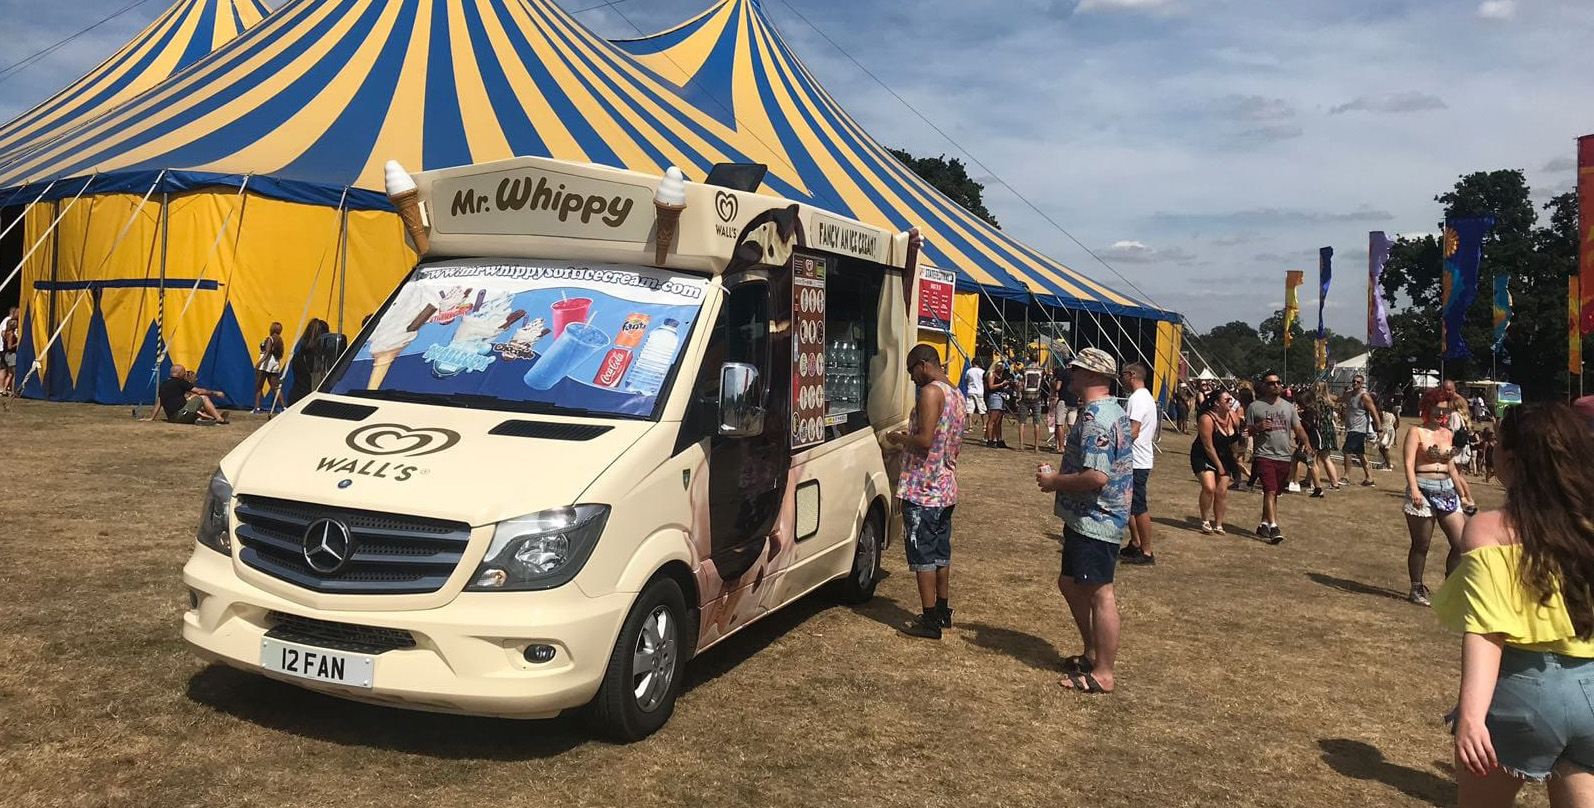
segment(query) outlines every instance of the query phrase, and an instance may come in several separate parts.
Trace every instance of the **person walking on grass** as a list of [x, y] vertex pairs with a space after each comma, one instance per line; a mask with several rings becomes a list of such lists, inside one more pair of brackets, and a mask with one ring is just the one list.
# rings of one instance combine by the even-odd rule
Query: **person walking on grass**
[[1004, 364], [999, 360], [993, 360], [990, 368], [985, 377], [985, 386], [987, 395], [988, 413], [985, 431], [987, 448], [1009, 448], [1003, 438], [1003, 422], [1009, 393], [1012, 383]]
[[1375, 399], [1365, 388], [1365, 377], [1358, 373], [1353, 379], [1351, 389], [1346, 395], [1344, 404], [1346, 432], [1343, 453], [1347, 467], [1346, 476], [1350, 475], [1349, 467], [1355, 462], [1363, 472], [1364, 478], [1360, 485], [1367, 487], [1375, 486], [1371, 473], [1371, 467], [1366, 456], [1366, 443], [1370, 438], [1375, 439], [1383, 423]]
[[1260, 483], [1263, 490], [1261, 518], [1256, 534], [1275, 546], [1282, 543], [1285, 537], [1277, 521], [1277, 500], [1290, 482], [1291, 461], [1296, 447], [1310, 444], [1294, 405], [1282, 398], [1282, 381], [1276, 373], [1264, 374], [1260, 395], [1250, 406], [1246, 414], [1247, 426], [1253, 442], [1253, 479]]
[[262, 399], [264, 396], [275, 411], [283, 369], [285, 345], [282, 335], [282, 324], [274, 321], [270, 326], [268, 336], [260, 343], [260, 353], [255, 366], [256, 372], [256, 388], [254, 408], [252, 414], [261, 414]]
[[1464, 508], [1473, 507], [1469, 485], [1459, 471], [1456, 460], [1460, 450], [1454, 445], [1452, 433], [1446, 425], [1457, 400], [1436, 389], [1427, 392], [1421, 399], [1422, 424], [1408, 430], [1403, 447], [1408, 502], [1403, 507], [1411, 540], [1408, 556], [1408, 569], [1411, 588], [1408, 600], [1419, 605], [1430, 605], [1430, 594], [1423, 581], [1426, 562], [1436, 522], [1443, 531], [1450, 545], [1446, 563], [1446, 575], [1452, 573], [1460, 562], [1465, 521]]
[[1319, 468], [1326, 473], [1328, 484], [1334, 490], [1340, 490], [1341, 484], [1336, 467], [1329, 454], [1335, 429], [1332, 419], [1331, 405], [1320, 397], [1321, 393], [1308, 388], [1298, 396], [1298, 412], [1309, 440], [1308, 451], [1301, 457], [1307, 472], [1306, 480], [1312, 488], [1311, 497], [1320, 498], [1325, 496], [1324, 480]]
[[905, 529], [905, 545], [909, 568], [914, 573], [923, 612], [918, 621], [900, 629], [907, 636], [939, 640], [952, 621], [949, 594], [952, 514], [958, 497], [956, 465], [967, 415], [962, 394], [949, 383], [936, 348], [922, 343], [908, 352], [907, 371], [917, 388], [916, 404], [910, 416], [910, 430], [890, 433], [889, 442], [906, 450], [899, 486]]
[[1161, 420], [1156, 402], [1147, 386], [1150, 374], [1146, 364], [1134, 363], [1124, 367], [1120, 375], [1121, 381], [1130, 392], [1127, 403], [1127, 411], [1130, 419], [1133, 444], [1133, 484], [1129, 522], [1130, 540], [1121, 553], [1124, 563], [1146, 566], [1156, 565], [1152, 540], [1152, 520], [1149, 514], [1148, 493], [1149, 477], [1154, 467], [1156, 439]]
[[1225, 535], [1224, 521], [1231, 472], [1236, 466], [1232, 448], [1239, 438], [1240, 431], [1231, 411], [1232, 396], [1224, 389], [1207, 398], [1205, 408], [1197, 415], [1196, 436], [1190, 451], [1191, 467], [1202, 487], [1198, 503], [1201, 519], [1201, 533]]
[[1022, 365], [1015, 374], [1018, 390], [1016, 407], [1019, 433], [1020, 451], [1026, 449], [1025, 434], [1025, 423], [1030, 424], [1033, 438], [1033, 450], [1039, 452], [1041, 443], [1042, 418], [1045, 373], [1035, 356], [1030, 356], [1028, 362]]
[[983, 366], [983, 360], [975, 357], [963, 374], [966, 390], [966, 413], [969, 417], [968, 424], [977, 426], [984, 435], [987, 408], [985, 382], [986, 372]]
[[1506, 496], [1503, 509], [1478, 515], [1465, 527], [1461, 562], [1434, 597], [1434, 609], [1443, 626], [1463, 633], [1460, 686], [1453, 726], [1459, 805], [1482, 808], [1511, 806], [1525, 781], [1547, 782], [1551, 808], [1586, 808], [1594, 805], [1594, 679], [1594, 465], [1594, 436], [1568, 405], [1557, 402], [1516, 406], [1502, 420], [1496, 457]]
[[1068, 434], [1058, 473], [1037, 473], [1036, 482], [1041, 491], [1056, 493], [1054, 511], [1064, 522], [1064, 541], [1058, 587], [1070, 610], [1082, 640], [1082, 654], [1065, 658], [1063, 688], [1079, 693], [1104, 694], [1115, 690], [1115, 665], [1120, 636], [1120, 624], [1113, 583], [1119, 547], [1128, 520], [1133, 476], [1133, 455], [1130, 419], [1111, 394], [1111, 384], [1117, 373], [1116, 361], [1102, 350], [1087, 347], [1069, 363], [1072, 389], [1082, 401], [1080, 417]]

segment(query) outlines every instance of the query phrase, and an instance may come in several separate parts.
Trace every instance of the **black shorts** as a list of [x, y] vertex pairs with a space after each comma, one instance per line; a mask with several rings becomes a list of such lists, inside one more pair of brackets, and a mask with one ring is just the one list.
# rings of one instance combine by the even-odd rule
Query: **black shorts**
[[1135, 515], [1143, 514], [1148, 512], [1147, 491], [1151, 469], [1134, 469], [1132, 477], [1133, 481], [1130, 514]]
[[1225, 467], [1215, 466], [1204, 448], [1197, 447], [1191, 450], [1190, 463], [1193, 474], [1199, 478], [1204, 473], [1210, 472], [1220, 477], [1231, 474], [1229, 466], [1233, 463], [1232, 459], [1225, 459]]
[[1314, 428], [1307, 430], [1310, 448], [1315, 452], [1322, 452], [1324, 444], [1323, 432], [1319, 429]]
[[1345, 438], [1343, 449], [1343, 454], [1348, 456], [1353, 455], [1364, 455], [1365, 451], [1366, 433], [1358, 432], [1347, 432]]
[[1113, 582], [1120, 547], [1118, 543], [1091, 538], [1065, 527], [1061, 569], [1062, 574], [1073, 579], [1078, 585], [1105, 585]]

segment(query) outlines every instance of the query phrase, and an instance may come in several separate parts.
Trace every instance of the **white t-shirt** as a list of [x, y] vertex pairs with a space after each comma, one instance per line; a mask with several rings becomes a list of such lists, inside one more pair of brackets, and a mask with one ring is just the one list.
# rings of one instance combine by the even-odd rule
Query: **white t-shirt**
[[1154, 447], [1159, 420], [1156, 402], [1148, 389], [1144, 387], [1132, 393], [1128, 400], [1128, 414], [1131, 421], [1140, 424], [1139, 437], [1133, 442], [1133, 468], [1138, 469], [1153, 469], [1155, 451]]
[[967, 380], [967, 393], [971, 396], [980, 396], [984, 394], [984, 385], [985, 369], [976, 366], [968, 368], [965, 372], [965, 377]]

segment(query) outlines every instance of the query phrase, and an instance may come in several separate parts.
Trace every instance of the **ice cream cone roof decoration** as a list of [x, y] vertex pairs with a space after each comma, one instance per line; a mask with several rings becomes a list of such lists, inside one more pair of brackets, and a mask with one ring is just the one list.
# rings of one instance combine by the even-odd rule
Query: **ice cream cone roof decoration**
[[265, 18], [271, 11], [261, 0], [178, 0], [140, 33], [95, 68], [42, 103], [0, 126], [0, 160], [10, 159], [103, 114], [204, 58]]
[[1028, 302], [1031, 290], [1044, 302], [1070, 308], [1173, 321], [1179, 316], [1104, 285], [1049, 258], [963, 209], [904, 167], [831, 97], [789, 46], [756, 0], [723, 0], [705, 12], [676, 27], [653, 36], [613, 43], [667, 80], [704, 112], [733, 124], [745, 139], [769, 144], [783, 159], [770, 165], [771, 175], [786, 174], [791, 184], [808, 190], [792, 197], [869, 223], [901, 231], [916, 225], [923, 229], [925, 261], [939, 268], [957, 270], [959, 290], [981, 287], [995, 297]]

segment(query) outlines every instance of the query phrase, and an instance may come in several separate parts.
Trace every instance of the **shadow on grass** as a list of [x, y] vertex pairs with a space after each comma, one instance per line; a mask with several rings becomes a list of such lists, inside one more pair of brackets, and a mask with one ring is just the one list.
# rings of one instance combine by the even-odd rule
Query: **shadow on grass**
[[1307, 577], [1316, 583], [1347, 593], [1389, 598], [1402, 601], [1406, 600], [1407, 595], [1391, 589], [1366, 584], [1351, 580], [1339, 578], [1318, 573], [1307, 573]]
[[1174, 529], [1199, 533], [1201, 521], [1198, 517], [1190, 516], [1180, 518], [1153, 516], [1152, 523]]
[[979, 623], [966, 623], [959, 627], [973, 633], [965, 636], [968, 642], [985, 649], [1004, 653], [1034, 669], [1046, 672], [1060, 672], [1063, 666], [1063, 657], [1050, 642], [1034, 635], [1008, 628]]
[[1389, 762], [1378, 748], [1364, 742], [1347, 739], [1323, 739], [1317, 743], [1323, 751], [1322, 759], [1334, 771], [1344, 776], [1360, 780], [1377, 781], [1395, 788], [1410, 797], [1441, 806], [1450, 805], [1455, 788], [1452, 782], [1431, 772], [1408, 767]]

